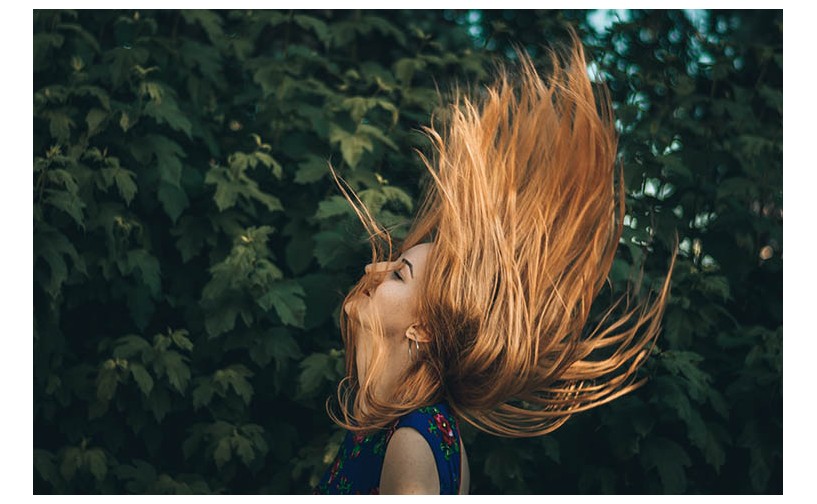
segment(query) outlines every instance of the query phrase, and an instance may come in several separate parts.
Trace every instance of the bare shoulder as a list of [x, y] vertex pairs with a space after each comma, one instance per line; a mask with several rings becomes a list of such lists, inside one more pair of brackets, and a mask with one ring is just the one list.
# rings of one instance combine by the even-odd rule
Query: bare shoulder
[[380, 494], [439, 494], [441, 489], [434, 456], [428, 444], [421, 434], [413, 428], [404, 427], [396, 430], [389, 441], [386, 451], [381, 475], [380, 488]]
[[460, 485], [459, 494], [464, 495], [470, 494], [470, 468], [466, 451], [462, 439], [460, 439], [461, 455], [461, 481]]

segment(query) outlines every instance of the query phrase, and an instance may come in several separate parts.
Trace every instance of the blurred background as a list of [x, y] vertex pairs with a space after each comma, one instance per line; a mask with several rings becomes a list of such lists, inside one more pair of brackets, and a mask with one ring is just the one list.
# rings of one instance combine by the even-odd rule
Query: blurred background
[[664, 278], [677, 234], [681, 244], [663, 330], [652, 358], [642, 371], [650, 380], [636, 393], [575, 417], [553, 434], [535, 439], [502, 440], [462, 426], [472, 470], [472, 493], [782, 494], [783, 47], [782, 11], [520, 11], [506, 10], [380, 11], [34, 10], [34, 493], [309, 493], [332, 458], [343, 435], [324, 412], [345, 365], [337, 322], [342, 295], [361, 274], [369, 253], [365, 235], [328, 174], [329, 160], [397, 239], [406, 232], [425, 173], [415, 149], [428, 153], [429, 144], [418, 130], [442, 104], [438, 95], [456, 82], [478, 85], [490, 81], [493, 60], [513, 60], [513, 44], [521, 45], [542, 65], [545, 47], [566, 39], [565, 24], [574, 26], [587, 46], [590, 76], [608, 83], [616, 109], [628, 207], [625, 230], [607, 289], [598, 297], [599, 310], [636, 281], [645, 293]]

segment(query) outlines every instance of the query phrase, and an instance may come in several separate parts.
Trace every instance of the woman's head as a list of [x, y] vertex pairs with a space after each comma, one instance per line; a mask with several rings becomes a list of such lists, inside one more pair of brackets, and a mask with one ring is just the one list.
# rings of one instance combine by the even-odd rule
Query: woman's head
[[382, 400], [387, 400], [396, 387], [397, 382], [411, 363], [412, 354], [419, 354], [420, 345], [425, 346], [430, 339], [419, 318], [419, 307], [431, 243], [422, 243], [407, 249], [393, 261], [374, 262], [365, 267], [365, 276], [368, 280], [363, 289], [356, 291], [343, 306], [344, 313], [354, 322], [355, 344], [354, 358], [359, 381], [367, 381], [368, 367], [378, 346], [382, 352], [383, 359], [388, 365], [379, 373], [372, 376], [376, 396]]
[[[544, 434], [560, 426], [571, 414], [602, 404], [634, 388], [633, 377], [657, 334], [669, 286], [668, 276], [656, 301], [626, 309], [612, 321], [613, 307], [598, 326], [588, 328], [591, 305], [607, 278], [622, 231], [625, 192], [615, 165], [617, 140], [611, 104], [603, 86], [595, 96], [580, 41], [574, 36], [574, 44], [560, 58], [553, 52], [551, 75], [544, 82], [527, 56], [519, 52], [519, 68], [514, 74], [504, 68], [480, 100], [457, 95], [442, 131], [425, 128], [434, 146], [433, 162], [420, 154], [432, 179], [413, 225], [401, 247], [405, 252], [430, 239], [423, 274], [399, 318], [362, 310], [364, 306], [386, 309], [387, 303], [358, 303], [359, 295], [385, 284], [380, 276], [366, 274], [346, 299], [343, 312], [348, 374], [341, 403], [346, 428], [378, 428], [405, 412], [444, 397], [462, 418], [486, 431], [499, 435], [524, 436]], [[372, 231], [373, 258], [391, 255], [378, 251], [376, 238], [389, 237], [373, 220], [363, 205], [343, 190], [364, 224]], [[408, 360], [409, 327], [422, 331], [412, 358]], [[375, 394], [377, 377], [393, 385]]]
[[353, 430], [368, 430], [383, 426], [391, 419], [440, 397], [440, 375], [428, 353], [431, 340], [421, 308], [423, 304], [428, 265], [433, 261], [433, 243], [417, 243], [404, 246], [402, 253], [394, 255], [388, 254], [381, 260], [381, 253], [373, 246], [373, 260], [365, 266], [363, 275], [344, 300], [341, 315], [341, 331], [346, 350], [346, 377], [339, 386], [341, 420], [331, 409], [330, 416], [340, 425]]

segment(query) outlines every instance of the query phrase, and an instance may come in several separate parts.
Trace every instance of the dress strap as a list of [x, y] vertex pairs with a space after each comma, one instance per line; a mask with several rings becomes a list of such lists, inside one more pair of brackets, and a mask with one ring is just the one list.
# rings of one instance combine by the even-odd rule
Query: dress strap
[[445, 403], [439, 403], [431, 406], [420, 408], [399, 419], [396, 428], [410, 427], [418, 431], [428, 443], [434, 456], [440, 483], [440, 495], [447, 495], [458, 494], [459, 490], [461, 461], [459, 428], [456, 420]]

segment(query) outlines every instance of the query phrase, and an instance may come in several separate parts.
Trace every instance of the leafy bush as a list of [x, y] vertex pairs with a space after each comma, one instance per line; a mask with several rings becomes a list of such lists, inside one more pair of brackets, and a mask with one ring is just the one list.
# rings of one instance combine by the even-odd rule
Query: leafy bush
[[343, 372], [343, 353], [336, 321], [341, 297], [361, 272], [367, 253], [365, 236], [330, 178], [329, 160], [396, 237], [404, 234], [420, 190], [422, 166], [413, 150], [429, 148], [418, 129], [440, 104], [435, 90], [454, 81], [480, 83], [489, 78], [491, 58], [508, 56], [511, 42], [520, 42], [536, 57], [565, 20], [578, 27], [611, 89], [621, 126], [621, 153], [630, 192], [627, 229], [611, 278], [611, 292], [620, 292], [632, 271], [643, 265], [647, 286], [664, 276], [677, 230], [682, 246], [660, 346], [646, 371], [652, 379], [639, 392], [577, 417], [550, 437], [508, 441], [465, 429], [474, 493], [782, 493], [782, 12], [709, 12], [697, 27], [681, 11], [633, 12], [601, 33], [588, 24], [588, 12], [440, 11], [201, 11], [36, 11], [34, 18], [34, 492], [44, 493], [308, 493], [337, 449], [341, 434], [324, 413], [324, 404]]

